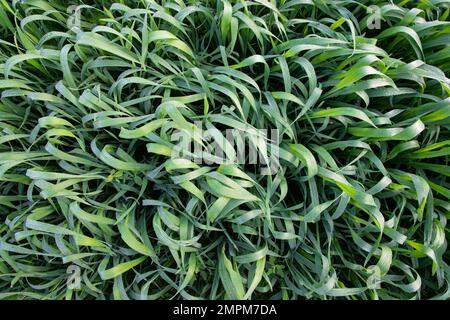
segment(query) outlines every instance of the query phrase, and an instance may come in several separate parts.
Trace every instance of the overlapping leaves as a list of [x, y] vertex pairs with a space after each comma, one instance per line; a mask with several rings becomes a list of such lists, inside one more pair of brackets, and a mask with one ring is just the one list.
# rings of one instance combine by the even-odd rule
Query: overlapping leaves
[[[66, 1], [50, 0], [0, 1], [0, 298], [76, 299], [260, 299], [341, 298], [350, 299], [448, 299], [450, 295], [450, 271], [447, 247], [450, 192], [448, 161], [450, 152], [449, 0], [414, 1], [333, 1], [329, 0], [281, 1], [90, 1], [68, 9]], [[226, 130], [278, 129], [280, 165], [272, 175], [261, 175], [261, 164], [217, 163], [212, 153], [192, 154], [208, 162], [173, 158], [172, 132], [179, 130], [208, 147], [197, 131], [199, 125], [220, 137]], [[81, 269], [81, 288], [74, 289], [67, 285], [68, 267], [74, 265]], [[371, 28], [373, 19], [380, 18], [380, 29]], [[233, 149], [222, 147], [233, 160]], [[263, 147], [257, 139], [250, 141], [257, 148]]]

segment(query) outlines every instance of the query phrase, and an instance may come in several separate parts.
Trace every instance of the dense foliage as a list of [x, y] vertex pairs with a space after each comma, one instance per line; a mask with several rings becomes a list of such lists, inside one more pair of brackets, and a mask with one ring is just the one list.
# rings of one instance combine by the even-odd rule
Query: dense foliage
[[[450, 49], [449, 0], [370, 1], [366, 0], [153, 0], [129, 1], [0, 0], [0, 298], [5, 299], [305, 299], [448, 299], [450, 295], [450, 257], [447, 247], [450, 231], [446, 221], [450, 216], [450, 80]], [[273, 174], [261, 174], [262, 163], [221, 163], [210, 153], [193, 150], [193, 159], [174, 159], [172, 134], [178, 130], [208, 148], [215, 140], [232, 160], [237, 156], [224, 139], [226, 128], [248, 131], [278, 129], [278, 148], [265, 137], [248, 141], [260, 151], [268, 144], [269, 153], [279, 153], [279, 164]], [[208, 129], [215, 137], [206, 140], [197, 130]]]

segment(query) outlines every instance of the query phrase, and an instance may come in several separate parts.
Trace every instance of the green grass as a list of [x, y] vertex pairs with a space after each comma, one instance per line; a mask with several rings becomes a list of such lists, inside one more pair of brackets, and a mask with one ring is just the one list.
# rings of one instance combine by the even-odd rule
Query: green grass
[[[450, 216], [450, 80], [450, 0], [407, 1], [293, 0], [214, 1], [208, 0], [87, 1], [79, 10], [79, 26], [63, 0], [0, 1], [0, 299], [448, 299], [450, 295], [450, 256], [447, 247], [450, 231], [446, 221]], [[180, 130], [208, 147], [214, 142], [200, 137], [194, 122], [222, 137], [228, 128], [279, 130], [280, 165], [273, 175], [261, 175], [262, 164], [223, 164], [171, 159], [173, 133]], [[66, 285], [76, 265], [82, 277], [79, 290]], [[381, 13], [380, 29], [372, 28], [377, 12], [367, 8], [377, 4]], [[373, 286], [377, 273], [381, 284]], [[256, 139], [250, 143], [263, 147]]]

